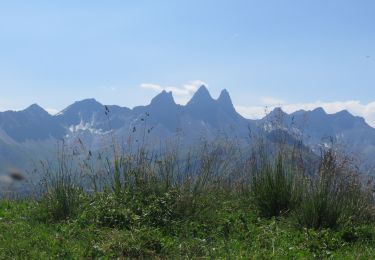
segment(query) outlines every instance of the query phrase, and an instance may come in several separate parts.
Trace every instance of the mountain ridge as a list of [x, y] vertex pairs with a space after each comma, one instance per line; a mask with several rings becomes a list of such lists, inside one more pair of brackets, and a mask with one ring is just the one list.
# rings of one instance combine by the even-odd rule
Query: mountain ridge
[[[229, 138], [238, 138], [240, 142], [245, 143], [249, 141], [249, 132], [256, 131], [282, 131], [289, 132], [292, 137], [301, 134], [307, 135], [306, 144], [317, 153], [321, 146], [326, 144], [327, 137], [331, 137], [337, 142], [347, 143], [353, 153], [360, 153], [365, 152], [364, 158], [369, 159], [375, 155], [375, 129], [368, 125], [363, 118], [355, 116], [344, 110], [330, 115], [322, 108], [317, 108], [309, 111], [301, 110], [289, 114], [284, 112], [281, 108], [276, 108], [263, 118], [258, 120], [246, 119], [236, 111], [229, 93], [226, 89], [222, 90], [217, 99], [212, 98], [206, 86], [202, 85], [186, 105], [180, 105], [176, 103], [171, 92], [163, 91], [154, 97], [148, 105], [130, 108], [113, 105], [105, 105], [92, 98], [80, 100], [70, 105], [55, 115], [51, 115], [36, 103], [21, 111], [10, 111], [0, 112], [0, 143], [11, 140], [22, 148], [26, 142], [32, 141], [36, 143], [48, 140], [68, 139], [81, 138], [94, 147], [105, 133], [113, 132], [117, 136], [122, 139], [127, 136], [133, 136], [134, 140], [142, 140], [142, 135], [147, 132], [148, 140], [159, 143], [182, 133], [181, 141], [188, 145], [199, 141], [203, 136], [209, 140], [213, 140], [221, 136]], [[16, 154], [8, 144], [4, 151], [9, 154]]]

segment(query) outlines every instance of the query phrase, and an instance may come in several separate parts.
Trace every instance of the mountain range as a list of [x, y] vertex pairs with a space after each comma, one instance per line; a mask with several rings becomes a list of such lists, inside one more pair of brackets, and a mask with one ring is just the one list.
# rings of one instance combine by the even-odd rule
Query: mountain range
[[171, 92], [163, 91], [151, 100], [150, 104], [136, 107], [132, 109], [113, 105], [104, 105], [93, 99], [88, 99], [76, 102], [55, 115], [51, 115], [39, 106], [35, 104], [21, 111], [12, 111], [0, 112], [0, 169], [3, 173], [8, 168], [26, 169], [33, 162], [47, 158], [51, 158], [56, 152], [56, 143], [60, 140], [69, 143], [73, 143], [78, 139], [90, 149], [100, 149], [104, 139], [110, 135], [114, 136], [119, 140], [125, 140], [132, 139], [134, 143], [146, 143], [151, 146], [156, 146], [166, 140], [177, 138], [181, 144], [188, 146], [204, 139], [208, 141], [220, 138], [234, 138], [240, 143], [245, 144], [251, 142], [250, 133], [255, 132], [265, 133], [268, 137], [271, 132], [280, 131], [288, 133], [291, 137], [301, 139], [308, 148], [318, 155], [322, 147], [328, 147], [336, 143], [342, 145], [348, 152], [358, 155], [364, 163], [371, 164], [375, 153], [375, 129], [368, 125], [363, 118], [354, 116], [345, 110], [334, 114], [327, 114], [321, 107], [311, 111], [300, 110], [291, 114], [284, 113], [281, 108], [277, 108], [260, 120], [248, 120], [235, 111], [228, 90], [223, 90], [217, 99], [213, 99], [205, 86], [201, 86], [187, 104], [183, 106], [175, 103]]

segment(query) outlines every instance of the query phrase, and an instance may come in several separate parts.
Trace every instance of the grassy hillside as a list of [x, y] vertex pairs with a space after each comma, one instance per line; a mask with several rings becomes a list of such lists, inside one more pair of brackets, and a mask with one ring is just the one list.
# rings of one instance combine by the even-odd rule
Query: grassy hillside
[[358, 259], [369, 259], [374, 257], [375, 230], [373, 197], [370, 183], [362, 185], [355, 168], [345, 159], [340, 158], [333, 150], [326, 151], [318, 163], [313, 176], [305, 174], [304, 165], [295, 152], [282, 151], [273, 159], [267, 158], [261, 150], [244, 160], [239, 160], [230, 147], [214, 146], [203, 148], [198, 156], [191, 156], [182, 162], [175, 152], [161, 157], [153, 156], [143, 150], [133, 154], [120, 154], [115, 151], [112, 159], [105, 158], [103, 166], [90, 164], [91, 151], [80, 164], [72, 163], [73, 158], [64, 151], [55, 166], [45, 164], [43, 169], [44, 177], [37, 197], [24, 200], [1, 200], [0, 205], [0, 259], [86, 258], [189, 259], [193, 258], [230, 259], [250, 258], [261, 259], [309, 259], [313, 258]]
[[57, 223], [45, 223], [40, 221], [35, 214], [37, 205], [29, 202], [2, 202], [0, 206], [0, 259], [87, 258], [109, 257], [170, 259], [189, 258], [228, 258], [234, 259], [245, 258], [266, 259], [317, 258], [354, 259], [372, 259], [375, 254], [375, 225], [361, 225], [341, 228], [336, 230], [326, 229], [319, 230], [298, 228], [290, 218], [277, 218], [267, 219], [259, 218], [255, 211], [233, 199], [220, 200], [220, 207], [213, 212], [201, 211], [202, 215], [195, 219], [188, 218], [158, 226], [141, 223], [145, 221], [139, 216], [133, 216], [133, 224], [125, 228], [115, 225], [111, 227], [93, 223], [87, 224], [84, 216]]

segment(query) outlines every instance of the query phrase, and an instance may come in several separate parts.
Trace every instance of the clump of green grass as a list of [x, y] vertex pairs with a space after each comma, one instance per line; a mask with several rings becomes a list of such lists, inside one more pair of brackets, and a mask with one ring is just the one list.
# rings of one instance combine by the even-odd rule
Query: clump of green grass
[[54, 167], [48, 164], [42, 163], [43, 178], [40, 186], [41, 192], [41, 196], [38, 200], [39, 205], [38, 212], [38, 217], [48, 222], [51, 222], [65, 220], [72, 218], [77, 215], [84, 195], [83, 190], [77, 179], [77, 174], [74, 169], [71, 159], [66, 152], [64, 146], [62, 146], [59, 151], [59, 155], [56, 166]]
[[279, 153], [273, 165], [266, 157], [263, 157], [260, 163], [261, 165], [255, 168], [255, 172], [250, 185], [252, 201], [263, 217], [276, 217], [287, 214], [298, 206], [301, 200], [302, 192], [302, 179], [294, 169], [285, 165], [283, 155]]
[[44, 212], [46, 220], [57, 221], [66, 220], [76, 215], [80, 206], [80, 203], [82, 194], [82, 190], [78, 187], [71, 181], [69, 177], [64, 178], [59, 178], [50, 183], [48, 189], [39, 203], [40, 203], [41, 212]]
[[372, 194], [362, 186], [358, 175], [346, 162], [340, 163], [336, 153], [332, 149], [324, 152], [320, 162], [318, 173], [310, 178], [305, 186], [302, 199], [301, 204], [295, 214], [297, 223], [303, 227], [314, 228], [335, 228], [339, 225], [349, 224], [360, 221], [366, 221], [371, 218], [373, 203]]

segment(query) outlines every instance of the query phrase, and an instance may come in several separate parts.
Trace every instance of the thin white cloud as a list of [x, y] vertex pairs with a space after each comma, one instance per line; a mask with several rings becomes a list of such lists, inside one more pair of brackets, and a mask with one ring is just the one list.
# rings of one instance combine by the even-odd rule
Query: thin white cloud
[[197, 91], [200, 86], [204, 85], [207, 87], [206, 83], [200, 80], [195, 80], [180, 86], [182, 87], [170, 86], [162, 86], [157, 84], [149, 83], [144, 83], [139, 86], [144, 89], [149, 89], [158, 92], [160, 92], [164, 90], [168, 92], [172, 92], [175, 98], [177, 103], [182, 104], [186, 104], [193, 94]]
[[58, 109], [50, 108], [46, 108], [48, 109], [44, 109], [51, 115], [55, 115], [60, 112]]
[[246, 118], [253, 119], [260, 119], [264, 117], [269, 111], [269, 109], [265, 106], [235, 106], [236, 111], [240, 114]]
[[160, 85], [147, 83], [144, 83], [140, 85], [141, 88], [154, 90], [155, 91], [162, 91], [163, 89]]
[[269, 112], [276, 107], [281, 107], [285, 112], [290, 113], [303, 109], [304, 110], [312, 110], [316, 108], [321, 107], [328, 113], [336, 113], [343, 110], [347, 110], [354, 115], [359, 116], [365, 118], [366, 122], [375, 128], [375, 101], [370, 103], [364, 104], [359, 101], [353, 100], [349, 101], [345, 101], [325, 102], [319, 101], [307, 103], [293, 103], [289, 104], [285, 102], [272, 102], [277, 100], [280, 101], [279, 99], [267, 98], [261, 100], [262, 105], [254, 106], [237, 106], [236, 108], [239, 113], [248, 118], [254, 119], [258, 119], [264, 117], [268, 111]]
[[274, 105], [272, 106], [280, 106], [286, 103], [284, 100], [272, 97], [264, 97], [262, 98], [261, 99], [261, 103], [268, 106]]
[[14, 107], [14, 105], [10, 100], [6, 99], [0, 97], [0, 111], [5, 111], [13, 109], [12, 107]]

